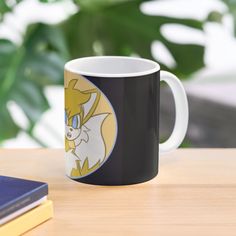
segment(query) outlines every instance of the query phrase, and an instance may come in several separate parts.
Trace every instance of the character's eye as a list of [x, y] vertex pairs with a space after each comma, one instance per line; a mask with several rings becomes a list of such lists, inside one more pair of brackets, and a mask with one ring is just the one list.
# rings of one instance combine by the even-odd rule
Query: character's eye
[[74, 116], [72, 119], [72, 126], [74, 129], [78, 128], [78, 120], [77, 116]]
[[66, 111], [65, 112], [65, 124], [68, 124], [68, 119]]

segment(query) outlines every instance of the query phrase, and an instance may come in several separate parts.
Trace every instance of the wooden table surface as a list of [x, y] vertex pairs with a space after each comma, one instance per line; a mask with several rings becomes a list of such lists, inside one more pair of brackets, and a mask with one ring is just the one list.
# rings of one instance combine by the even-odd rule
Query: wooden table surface
[[114, 236], [119, 235], [150, 235], [161, 236], [165, 235], [186, 236], [218, 235], [223, 236], [236, 235], [236, 149], [181, 149], [161, 157], [159, 175], [154, 179], [146, 183], [129, 186], [109, 187], [95, 186], [77, 183], [65, 177], [64, 172], [63, 150], [36, 149], [38, 150], [0, 150], [0, 174], [44, 181], [49, 183], [50, 199], [54, 201], [55, 213], [54, 218], [30, 231], [25, 235], [32, 236], [39, 236], [102, 235]]

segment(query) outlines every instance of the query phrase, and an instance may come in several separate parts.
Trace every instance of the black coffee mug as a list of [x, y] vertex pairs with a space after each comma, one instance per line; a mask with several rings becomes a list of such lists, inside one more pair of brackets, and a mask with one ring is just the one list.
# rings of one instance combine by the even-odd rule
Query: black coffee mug
[[[183, 86], [176, 76], [168, 72], [160, 71], [160, 67], [158, 63], [146, 59], [129, 57], [109, 56], [101, 56], [97, 57], [89, 57], [76, 59], [68, 62], [65, 66], [65, 145], [66, 173], [70, 178], [79, 182], [101, 185], [120, 185], [140, 183], [151, 179], [157, 175], [158, 171], [158, 160], [159, 154], [176, 149], [181, 143], [186, 133], [188, 121], [188, 105], [186, 95]], [[169, 139], [162, 144], [159, 144], [159, 117], [160, 95], [160, 81], [165, 81], [170, 87], [174, 96], [176, 112], [176, 119], [174, 129]]]

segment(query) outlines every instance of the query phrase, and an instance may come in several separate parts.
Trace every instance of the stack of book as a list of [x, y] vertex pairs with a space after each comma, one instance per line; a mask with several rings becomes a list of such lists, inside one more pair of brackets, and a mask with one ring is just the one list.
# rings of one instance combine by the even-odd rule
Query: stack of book
[[46, 183], [3, 176], [0, 176], [0, 236], [11, 236], [20, 235], [49, 219], [53, 216], [53, 206], [51, 201], [47, 200], [48, 190], [48, 186]]

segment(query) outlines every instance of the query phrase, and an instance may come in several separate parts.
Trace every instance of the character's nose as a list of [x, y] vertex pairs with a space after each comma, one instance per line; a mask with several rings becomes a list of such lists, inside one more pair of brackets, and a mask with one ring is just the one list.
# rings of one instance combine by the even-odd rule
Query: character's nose
[[68, 129], [72, 132], [74, 130], [71, 128]]
[[67, 137], [71, 138], [72, 134], [71, 136], [71, 133], [68, 132], [67, 135]]

